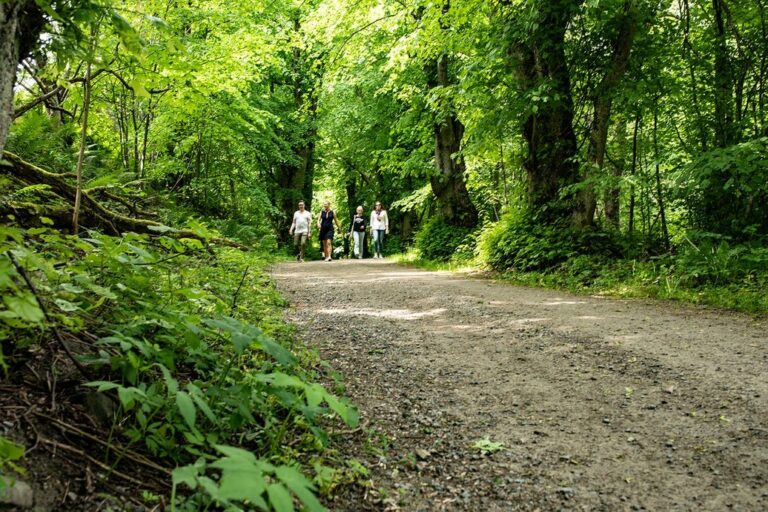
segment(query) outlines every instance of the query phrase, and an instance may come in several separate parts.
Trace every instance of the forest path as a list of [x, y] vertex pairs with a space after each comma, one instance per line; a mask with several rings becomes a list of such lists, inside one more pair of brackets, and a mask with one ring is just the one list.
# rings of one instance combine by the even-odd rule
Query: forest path
[[[445, 272], [430, 272], [399, 266], [383, 260], [343, 261], [280, 264], [272, 274], [292, 305], [287, 319], [298, 326], [298, 334], [342, 375], [349, 395], [360, 408], [362, 423], [375, 433], [383, 433], [372, 446], [361, 433], [343, 448], [346, 456], [358, 458], [371, 468], [372, 489], [353, 489], [330, 505], [337, 510], [678, 510], [768, 510], [768, 325], [740, 315], [665, 302], [614, 300], [509, 285]], [[484, 436], [508, 449], [484, 456], [472, 445]]]

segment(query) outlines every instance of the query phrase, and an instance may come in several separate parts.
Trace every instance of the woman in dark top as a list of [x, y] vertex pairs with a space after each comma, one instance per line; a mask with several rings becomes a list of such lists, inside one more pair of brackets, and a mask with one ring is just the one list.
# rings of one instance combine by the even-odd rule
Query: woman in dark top
[[321, 248], [323, 255], [323, 259], [326, 261], [331, 261], [332, 247], [332, 242], [334, 235], [334, 231], [333, 226], [340, 230], [340, 226], [334, 213], [330, 208], [330, 202], [326, 201], [318, 218], [317, 226], [319, 230], [319, 235], [321, 243]]
[[354, 254], [359, 259], [363, 258], [364, 241], [367, 227], [367, 221], [363, 214], [363, 206], [357, 206], [356, 213], [351, 221], [350, 234], [354, 240]]

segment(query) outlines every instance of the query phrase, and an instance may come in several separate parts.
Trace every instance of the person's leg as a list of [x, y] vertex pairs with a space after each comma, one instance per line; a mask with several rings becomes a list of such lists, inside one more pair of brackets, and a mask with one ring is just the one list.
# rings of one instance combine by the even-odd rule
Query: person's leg
[[379, 251], [379, 236], [380, 230], [373, 230], [372, 232], [373, 238], [374, 254], [374, 258], [378, 257]]
[[385, 238], [385, 230], [379, 230], [379, 257], [383, 259], [383, 250]]
[[364, 252], [365, 232], [363, 232], [365, 231], [357, 233], [359, 234], [359, 253], [358, 257], [359, 259], [363, 259]]
[[300, 237], [299, 245], [300, 247], [299, 251], [300, 257], [300, 261], [303, 262], [304, 260], [305, 251], [306, 245], [308, 241], [308, 235], [303, 233]]

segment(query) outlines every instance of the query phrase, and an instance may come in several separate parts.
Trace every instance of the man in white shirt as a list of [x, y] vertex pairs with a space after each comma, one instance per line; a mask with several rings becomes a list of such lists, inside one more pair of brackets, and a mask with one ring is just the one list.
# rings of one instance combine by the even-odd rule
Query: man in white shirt
[[372, 236], [374, 243], [374, 258], [383, 258], [383, 251], [384, 235], [389, 233], [389, 228], [387, 212], [382, 209], [381, 203], [377, 201], [374, 209], [371, 213], [370, 223]]
[[297, 261], [304, 262], [304, 258], [305, 248], [310, 235], [310, 229], [312, 216], [310, 212], [305, 210], [305, 204], [303, 200], [298, 203], [298, 210], [294, 213], [292, 223], [288, 233], [294, 236], [294, 245], [298, 248]]

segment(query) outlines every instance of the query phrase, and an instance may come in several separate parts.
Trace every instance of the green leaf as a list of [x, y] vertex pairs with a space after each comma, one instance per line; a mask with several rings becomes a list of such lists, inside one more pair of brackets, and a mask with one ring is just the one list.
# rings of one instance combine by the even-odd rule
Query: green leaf
[[12, 441], [1, 435], [0, 436], [0, 469], [2, 466], [3, 461], [18, 461], [23, 457], [25, 450], [23, 446]]
[[196, 410], [193, 401], [188, 394], [182, 391], [179, 391], [176, 396], [176, 404], [182, 416], [189, 427], [194, 429], [196, 418]]
[[351, 428], [357, 427], [359, 420], [359, 413], [355, 407], [342, 401], [333, 395], [328, 393], [325, 398], [330, 408], [339, 415], [346, 424]]
[[175, 468], [172, 472], [172, 481], [174, 486], [180, 483], [183, 483], [192, 489], [197, 488], [197, 477], [199, 473], [198, 467], [194, 465], [189, 465]]
[[19, 295], [12, 295], [3, 297], [3, 301], [8, 309], [22, 319], [31, 323], [40, 323], [44, 319], [44, 315], [35, 298], [31, 293], [23, 293]]
[[291, 495], [283, 485], [277, 484], [271, 484], [267, 486], [267, 493], [270, 503], [276, 512], [294, 512], [293, 501]]
[[275, 469], [275, 473], [278, 479], [282, 482], [301, 500], [305, 507], [310, 512], [323, 512], [326, 510], [317, 499], [314, 494], [314, 485], [303, 474], [293, 467], [287, 466], [280, 466]]

